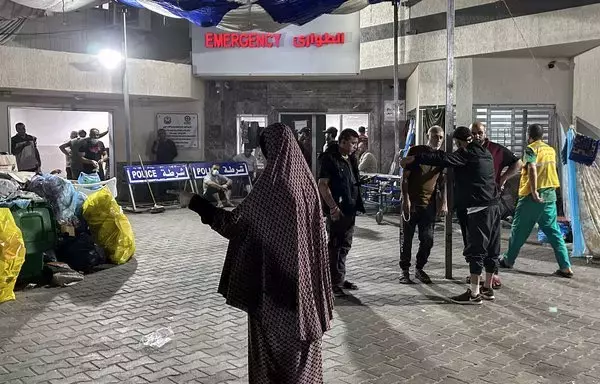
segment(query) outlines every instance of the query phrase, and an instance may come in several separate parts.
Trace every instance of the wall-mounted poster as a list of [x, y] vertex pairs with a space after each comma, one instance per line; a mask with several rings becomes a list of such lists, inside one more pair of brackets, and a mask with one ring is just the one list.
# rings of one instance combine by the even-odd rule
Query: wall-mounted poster
[[[384, 103], [384, 122], [395, 122], [394, 109], [394, 100], [385, 100]], [[399, 108], [399, 113], [398, 117], [399, 121], [406, 121], [406, 104], [405, 100], [399, 100], [398, 103]]]
[[157, 116], [157, 128], [165, 130], [168, 138], [174, 142], [178, 148], [198, 148], [199, 144], [198, 119], [198, 115], [194, 113], [159, 113]]

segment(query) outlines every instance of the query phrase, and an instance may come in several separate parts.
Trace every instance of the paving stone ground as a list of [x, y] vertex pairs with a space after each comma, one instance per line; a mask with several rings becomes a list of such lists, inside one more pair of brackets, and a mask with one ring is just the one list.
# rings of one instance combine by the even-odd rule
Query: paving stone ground
[[[527, 245], [522, 251], [515, 271], [502, 272], [504, 287], [497, 292], [497, 301], [478, 307], [453, 305], [446, 302], [443, 297], [463, 292], [467, 268], [461, 256], [459, 238], [455, 236], [454, 281], [444, 279], [442, 232], [436, 234], [436, 244], [428, 269], [435, 282], [433, 286], [402, 286], [398, 284], [398, 229], [390, 225], [377, 226], [372, 218], [358, 218], [354, 247], [349, 258], [349, 277], [361, 287], [351, 300], [337, 300], [334, 326], [324, 339], [325, 384], [376, 383], [600, 383], [600, 295], [598, 265], [577, 261], [575, 267], [576, 279], [567, 280], [550, 277], [557, 265], [549, 248]], [[246, 383], [247, 329], [245, 314], [224, 305], [224, 299], [215, 293], [227, 242], [201, 224], [198, 217], [189, 211], [175, 210], [159, 215], [130, 215], [137, 238], [137, 257], [128, 264], [87, 276], [84, 282], [69, 288], [43, 288], [17, 292], [17, 301], [0, 305], [0, 383], [205, 383]], [[143, 348], [140, 338], [162, 327], [172, 327], [174, 339], [160, 349]]]

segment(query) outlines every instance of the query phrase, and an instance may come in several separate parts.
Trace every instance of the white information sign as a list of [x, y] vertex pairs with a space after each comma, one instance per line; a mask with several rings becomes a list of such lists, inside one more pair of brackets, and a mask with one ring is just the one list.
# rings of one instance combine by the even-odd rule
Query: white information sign
[[[395, 122], [394, 109], [394, 100], [385, 100], [384, 103], [384, 122]], [[407, 119], [405, 117], [406, 113], [406, 107], [405, 100], [398, 100], [399, 112], [399, 121], [403, 121]]]
[[157, 128], [165, 130], [168, 138], [174, 142], [178, 148], [198, 148], [199, 144], [198, 115], [194, 113], [159, 113], [157, 116]]

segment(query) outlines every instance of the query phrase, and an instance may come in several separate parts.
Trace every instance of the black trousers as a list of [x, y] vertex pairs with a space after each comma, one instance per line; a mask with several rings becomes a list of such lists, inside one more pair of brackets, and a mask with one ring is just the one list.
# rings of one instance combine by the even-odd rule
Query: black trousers
[[416, 269], [423, 269], [427, 262], [430, 255], [434, 240], [434, 233], [436, 217], [436, 204], [433, 202], [425, 207], [421, 207], [417, 206], [407, 222], [403, 220], [402, 227], [400, 231], [400, 241], [401, 245], [400, 254], [400, 260], [399, 264], [402, 271], [408, 271], [411, 265], [411, 261], [412, 245], [415, 231], [418, 227], [419, 248], [416, 257]]
[[470, 273], [480, 275], [484, 269], [488, 273], [493, 273], [497, 271], [500, 249], [500, 240], [501, 236], [500, 225], [500, 208], [497, 204], [486, 208], [480, 211], [466, 215], [466, 245], [464, 251], [465, 260], [469, 263]]
[[328, 246], [328, 250], [330, 261], [330, 266], [332, 285], [342, 287], [345, 280], [346, 272], [346, 262], [347, 256], [351, 249], [353, 238], [355, 222], [355, 215], [345, 215], [336, 221], [331, 220], [331, 218], [327, 216]]

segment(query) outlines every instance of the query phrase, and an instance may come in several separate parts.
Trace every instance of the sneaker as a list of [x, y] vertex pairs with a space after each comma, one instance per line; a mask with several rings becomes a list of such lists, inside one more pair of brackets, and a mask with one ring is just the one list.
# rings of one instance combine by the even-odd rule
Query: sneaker
[[346, 297], [347, 295], [345, 291], [340, 287], [338, 286], [334, 286], [333, 288], [333, 292], [334, 296], [339, 298]]
[[357, 290], [359, 289], [357, 285], [348, 281], [345, 281], [343, 284], [343, 288], [349, 290]]
[[495, 300], [494, 291], [494, 289], [493, 288], [489, 288], [481, 287], [480, 290], [480, 295], [484, 301], [485, 300], [491, 301]]
[[512, 266], [508, 265], [503, 257], [499, 261], [499, 266], [502, 268], [508, 269], [512, 269]]
[[559, 269], [560, 270], [555, 271], [554, 274], [556, 276], [557, 276], [565, 278], [573, 278], [573, 272], [570, 271], [566, 272]]
[[460, 295], [448, 298], [453, 302], [453, 303], [465, 305], [481, 305], [482, 303], [482, 298], [481, 294], [474, 296], [472, 296], [472, 292], [469, 288], [466, 292]]
[[399, 280], [400, 284], [416, 284], [411, 280], [409, 271], [402, 271], [402, 272], [401, 276]]
[[419, 280], [424, 284], [431, 284], [433, 283], [429, 276], [423, 270], [419, 269], [417, 269], [415, 274], [415, 278]]

